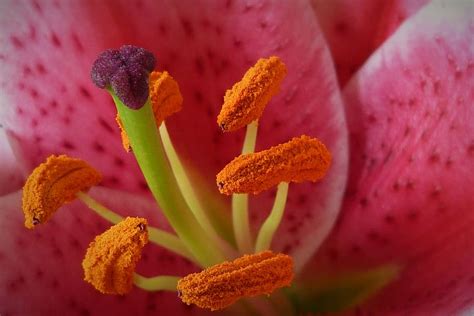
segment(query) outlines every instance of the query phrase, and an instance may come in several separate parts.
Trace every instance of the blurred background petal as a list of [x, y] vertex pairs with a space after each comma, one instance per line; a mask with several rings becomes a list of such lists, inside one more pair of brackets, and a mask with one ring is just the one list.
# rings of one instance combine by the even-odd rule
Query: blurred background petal
[[404, 23], [394, 35], [381, 46], [355, 76], [344, 90], [351, 143], [350, 179], [342, 213], [337, 225], [311, 265], [312, 273], [340, 273], [345, 270], [367, 268], [387, 263], [399, 264], [403, 268], [401, 277], [355, 315], [452, 315], [474, 301], [474, 229], [474, 192], [474, 110], [472, 106], [474, 99], [474, 5], [472, 1], [458, 1], [454, 7], [450, 1], [435, 1]]

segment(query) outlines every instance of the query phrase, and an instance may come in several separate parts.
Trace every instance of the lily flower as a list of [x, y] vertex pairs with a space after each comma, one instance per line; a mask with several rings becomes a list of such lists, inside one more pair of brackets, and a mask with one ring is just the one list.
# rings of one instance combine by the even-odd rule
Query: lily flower
[[[474, 5], [467, 1], [450, 6], [448, 1], [404, 1], [386, 8], [375, 33], [364, 33], [373, 22], [356, 19], [340, 27], [337, 12], [349, 12], [346, 1], [337, 1], [331, 12], [317, 2], [228, 1], [156, 2], [150, 1], [32, 2], [3, 1], [0, 5], [0, 110], [3, 138], [1, 144], [2, 174], [0, 207], [0, 315], [76, 314], [81, 315], [203, 314], [238, 301], [221, 313], [288, 314], [346, 313], [358, 315], [454, 315], [474, 304], [473, 193], [474, 140], [472, 136], [474, 57], [472, 34]], [[215, 242], [209, 231], [186, 239], [186, 231], [180, 231], [165, 208], [171, 198], [164, 194], [157, 209], [155, 188], [139, 157], [143, 154], [126, 113], [138, 113], [116, 105], [132, 150], [128, 154], [123, 148], [120, 130], [115, 121], [116, 109], [108, 94], [91, 84], [89, 69], [102, 51], [128, 44], [142, 47], [156, 55], [156, 70], [168, 72], [177, 82], [183, 97], [182, 110], [165, 119], [166, 132], [159, 128], [164, 143], [173, 143], [180, 159], [198, 196], [203, 196], [210, 226], [232, 251], [216, 243], [214, 257], [200, 240]], [[78, 200], [63, 206], [33, 230], [25, 230], [21, 204], [23, 183], [31, 171], [53, 154], [80, 158], [102, 174], [102, 181], [87, 193], [77, 193]], [[248, 174], [242, 163], [278, 146], [301, 134], [317, 137], [330, 153], [330, 167], [320, 182], [291, 184], [285, 196], [285, 184], [256, 195], [245, 195], [263, 191], [247, 182], [235, 187], [234, 175]], [[258, 120], [258, 137], [242, 151], [242, 142], [257, 136], [254, 123], [247, 124], [247, 131], [223, 133], [216, 121], [225, 94], [260, 57], [277, 56], [286, 64], [287, 75]], [[334, 62], [350, 60], [337, 45], [332, 26], [355, 32], [368, 43], [349, 72], [334, 68]], [[258, 243], [260, 230], [272, 212], [275, 197], [284, 201], [274, 238]], [[114, 266], [122, 278], [119, 289], [110, 282], [109, 257], [102, 251], [107, 244], [117, 254], [131, 253], [132, 260], [119, 256], [124, 269]], [[240, 297], [271, 292], [290, 283], [292, 287], [265, 298], [237, 301]], [[231, 216], [231, 209], [247, 207], [249, 223]], [[214, 291], [201, 293], [203, 278], [229, 296], [221, 297]], [[93, 288], [97, 275], [105, 291], [127, 295], [106, 295]], [[376, 11], [373, 1], [361, 2], [367, 13]], [[354, 37], [346, 37], [340, 47], [354, 47]], [[279, 181], [294, 181], [293, 169]], [[215, 176], [224, 169], [222, 186]], [[279, 184], [262, 177], [268, 187]], [[203, 225], [195, 213], [190, 221]], [[234, 196], [226, 200], [218, 191]], [[241, 295], [234, 290], [247, 286]], [[84, 268], [90, 281], [84, 282]], [[120, 244], [113, 243], [117, 234]]]

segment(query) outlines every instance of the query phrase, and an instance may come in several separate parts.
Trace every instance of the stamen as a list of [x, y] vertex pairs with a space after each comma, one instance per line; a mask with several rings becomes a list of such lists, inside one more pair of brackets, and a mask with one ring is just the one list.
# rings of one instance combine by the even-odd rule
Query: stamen
[[91, 72], [91, 80], [100, 88], [112, 88], [115, 93], [124, 104], [133, 109], [138, 109], [142, 107], [148, 99], [149, 93], [148, 78], [155, 65], [155, 58], [152, 53], [142, 48], [130, 45], [126, 45], [118, 49], [109, 49], [100, 54], [94, 63]]
[[27, 180], [23, 189], [22, 207], [25, 217], [25, 227], [32, 229], [38, 224], [47, 222], [57, 210], [63, 205], [74, 200], [77, 192], [87, 190], [101, 181], [101, 174], [84, 161], [79, 159], [75, 159], [64, 155], [57, 156], [51, 155], [46, 161], [35, 168]]
[[[196, 260], [191, 254], [180, 239], [175, 235], [159, 229], [150, 226], [148, 227], [149, 237], [150, 241], [191, 261], [191, 262], [195, 262]], [[117, 224], [125, 218], [112, 211], [97, 201], [87, 194], [83, 192], [79, 192], [76, 194], [79, 199], [98, 215], [113, 224]]]
[[188, 305], [194, 304], [202, 308], [213, 310], [219, 310], [229, 306], [239, 299], [245, 297], [250, 297], [265, 294], [270, 294], [277, 289], [282, 287], [289, 286], [293, 279], [293, 260], [290, 256], [283, 254], [275, 254], [270, 251], [266, 251], [258, 254], [246, 255], [231, 262], [226, 262], [216, 265], [201, 272], [188, 275], [179, 281], [177, 289], [179, 290], [181, 300]]
[[[162, 72], [155, 71], [150, 74], [149, 82], [150, 96], [151, 104], [157, 128], [161, 125], [164, 120], [173, 114], [180, 111], [182, 108], [183, 99], [177, 82], [166, 71]], [[131, 145], [122, 123], [117, 113], [116, 120], [121, 131], [121, 135], [123, 147], [127, 152], [131, 152]]]
[[179, 277], [165, 275], [163, 276], [159, 276], [148, 278], [135, 273], [133, 277], [134, 284], [138, 287], [144, 290], [151, 291], [163, 291], [163, 290], [176, 292], [177, 284], [179, 280]]
[[331, 155], [326, 146], [317, 139], [308, 137], [304, 135], [298, 138], [294, 138], [289, 142], [275, 146], [261, 152], [239, 156], [229, 163], [217, 176], [217, 184], [220, 192], [229, 195], [235, 193], [251, 193], [256, 194], [268, 189], [282, 182], [291, 182], [314, 181], [320, 180], [326, 174], [331, 162]]
[[133, 276], [136, 265], [140, 258], [142, 249], [148, 241], [147, 219], [127, 217], [126, 219], [112, 227], [97, 237], [90, 244], [82, 264], [85, 275], [84, 280], [90, 283], [99, 291], [105, 294], [117, 294], [122, 295], [127, 293], [131, 290], [133, 282]]
[[285, 64], [277, 57], [273, 56], [266, 59], [259, 59], [255, 65], [248, 70], [241, 81], [235, 84], [231, 89], [227, 91], [224, 97], [224, 103], [217, 120], [218, 124], [224, 132], [233, 131], [237, 130], [260, 118], [263, 112], [265, 107], [272, 97], [279, 92], [280, 85], [287, 72]]

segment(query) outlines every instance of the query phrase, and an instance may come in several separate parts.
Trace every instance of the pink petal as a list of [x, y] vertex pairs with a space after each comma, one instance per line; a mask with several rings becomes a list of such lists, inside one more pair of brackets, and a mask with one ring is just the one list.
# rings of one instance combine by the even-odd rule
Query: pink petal
[[6, 132], [0, 126], [0, 155], [1, 159], [0, 170], [0, 196], [1, 196], [14, 191], [21, 187], [23, 185], [24, 179], [23, 173], [20, 168], [20, 164], [18, 162], [11, 145]]
[[452, 315], [457, 310], [474, 302], [474, 211], [474, 124], [474, 110], [472, 106], [474, 99], [474, 7], [472, 2], [462, 2], [436, 1], [425, 8], [400, 28], [370, 59], [344, 90], [344, 96], [347, 103], [352, 155], [349, 186], [341, 218], [336, 228], [317, 256], [312, 268], [323, 273], [366, 268], [388, 263], [400, 264], [403, 270], [399, 280], [389, 287], [376, 299], [360, 310], [375, 315]]
[[470, 307], [469, 309], [469, 307], [465, 309], [460, 313], [460, 316], [470, 316], [474, 314], [474, 307]]
[[340, 84], [342, 88], [352, 76], [365, 62], [372, 52], [392, 34], [404, 20], [418, 11], [429, 0], [387, 0], [383, 1], [375, 0], [334, 0], [330, 1], [322, 0], [312, 0], [312, 5], [327, 39], [335, 63]]
[[26, 162], [25, 169], [31, 169], [41, 162], [51, 153], [65, 153], [87, 159], [105, 174], [104, 184], [136, 191], [144, 187], [142, 178], [139, 174], [132, 157], [124, 154], [120, 149], [120, 141], [113, 118], [114, 109], [109, 97], [102, 91], [95, 88], [90, 81], [89, 72], [92, 62], [100, 50], [113, 43], [104, 43], [100, 29], [95, 25], [100, 20], [91, 21], [87, 14], [91, 3], [75, 3], [31, 2], [3, 1], [0, 15], [1, 35], [0, 62], [3, 70], [0, 79], [1, 91], [5, 106], [2, 110], [2, 118], [6, 120], [6, 127]]
[[[150, 313], [165, 315], [195, 314], [197, 310], [181, 303], [176, 293], [164, 292], [151, 293], [135, 288], [128, 294], [122, 297], [103, 295], [83, 280], [83, 274], [81, 263], [88, 245], [96, 235], [111, 226], [79, 202], [75, 202], [60, 209], [51, 222], [32, 231], [23, 227], [24, 220], [21, 210], [21, 193], [17, 192], [0, 198], [1, 211], [0, 236], [2, 242], [0, 250], [0, 262], [2, 269], [0, 276], [0, 314], [5, 315], [143, 315]], [[164, 274], [184, 275], [196, 269], [187, 261], [153, 245], [146, 245], [137, 269], [142, 275], [149, 276]], [[113, 209], [132, 216], [143, 216], [157, 219], [158, 210], [145, 199], [113, 190], [96, 188], [93, 193], [96, 198]], [[164, 219], [152, 220], [152, 224], [158, 227], [164, 227]]]
[[[345, 123], [338, 89], [328, 50], [309, 6], [305, 1], [288, 2], [252, 1], [245, 3], [231, 1], [223, 2], [204, 1], [191, 5], [180, 1], [161, 3], [147, 1], [131, 6], [129, 1], [109, 3], [98, 1], [93, 3], [34, 3], [30, 5], [10, 3], [13, 14], [3, 16], [0, 24], [3, 41], [9, 45], [2, 50], [4, 73], [3, 80], [12, 102], [12, 112], [8, 127], [17, 137], [32, 167], [52, 152], [65, 152], [85, 159], [104, 172], [107, 186], [134, 191], [144, 189], [143, 183], [131, 156], [124, 153], [121, 147], [110, 98], [90, 84], [88, 71], [93, 60], [101, 50], [127, 43], [142, 45], [157, 54], [159, 69], [167, 69], [179, 82], [185, 99], [184, 110], [169, 120], [168, 124], [179, 150], [203, 174], [210, 185], [215, 188], [215, 174], [240, 151], [243, 133], [222, 135], [215, 121], [226, 90], [260, 57], [277, 54], [288, 64], [289, 72], [281, 92], [271, 103], [262, 120], [258, 145], [260, 149], [285, 141], [302, 133], [317, 136], [328, 145], [334, 155], [334, 164], [328, 177], [319, 185], [296, 185], [291, 188], [287, 214], [275, 247], [297, 255], [299, 267], [308, 258], [328, 232], [336, 218], [345, 181], [347, 160]], [[253, 208], [254, 222], [260, 222], [272, 206], [268, 194]], [[312, 234], [311, 242], [301, 242]]]

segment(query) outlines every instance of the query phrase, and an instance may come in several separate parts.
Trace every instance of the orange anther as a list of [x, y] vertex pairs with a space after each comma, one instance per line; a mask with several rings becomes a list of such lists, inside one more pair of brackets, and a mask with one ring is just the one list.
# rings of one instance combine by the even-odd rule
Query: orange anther
[[223, 131], [233, 131], [244, 127], [253, 121], [259, 119], [271, 98], [279, 92], [280, 85], [287, 72], [285, 64], [277, 57], [273, 56], [266, 59], [259, 59], [255, 65], [248, 70], [241, 81], [236, 83], [231, 89], [227, 91], [224, 97], [224, 102], [220, 114], [218, 115], [217, 122]]
[[177, 82], [171, 77], [167, 71], [161, 72], [155, 71], [150, 74], [150, 98], [157, 126], [160, 126], [163, 121], [168, 117], [182, 109], [183, 99]]
[[136, 265], [140, 258], [142, 249], [148, 241], [147, 221], [143, 218], [136, 218], [128, 217], [96, 237], [90, 244], [82, 264], [85, 276], [84, 280], [90, 283], [99, 291], [105, 294], [115, 294], [122, 295], [127, 293], [131, 290], [133, 282], [133, 275]]
[[57, 156], [51, 155], [46, 161], [35, 168], [28, 178], [23, 188], [23, 193], [22, 206], [25, 217], [25, 227], [32, 229], [38, 224], [47, 222], [52, 216], [62, 205], [75, 199], [77, 192], [87, 190], [101, 181], [101, 176], [99, 172], [93, 168], [83, 160], [71, 158], [64, 155]]
[[266, 251], [258, 254], [246, 255], [231, 262], [225, 262], [211, 267], [199, 273], [190, 274], [179, 281], [177, 287], [181, 300], [188, 305], [194, 304], [199, 307], [214, 310], [220, 310], [232, 304], [240, 298], [260, 295], [265, 294], [270, 294], [277, 289], [290, 285], [294, 277], [293, 268], [293, 260], [290, 256], [280, 253], [276, 254], [270, 251]]
[[322, 179], [329, 168], [331, 161], [331, 155], [325, 145], [317, 139], [302, 135], [286, 143], [275, 146], [260, 152], [242, 155], [238, 156], [227, 165], [223, 169], [217, 176], [217, 184], [221, 193], [229, 195], [235, 193], [251, 193], [256, 194], [268, 189], [282, 182], [292, 182], [315, 181]]
[[123, 124], [118, 114], [118, 112], [116, 116], [116, 121], [120, 129], [121, 135], [122, 145], [126, 152], [130, 152], [131, 151], [131, 147], [129, 139], [123, 126]]

